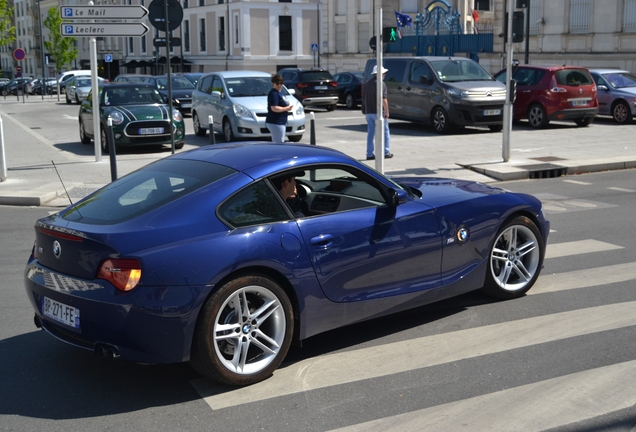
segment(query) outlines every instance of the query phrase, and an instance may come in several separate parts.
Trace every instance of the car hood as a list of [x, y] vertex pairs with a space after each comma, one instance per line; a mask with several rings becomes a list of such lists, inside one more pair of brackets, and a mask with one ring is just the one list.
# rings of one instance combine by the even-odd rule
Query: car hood
[[444, 84], [459, 90], [468, 92], [472, 95], [477, 95], [481, 94], [486, 95], [486, 92], [490, 91], [493, 95], [503, 93], [505, 95], [506, 88], [504, 84], [498, 81], [462, 81], [458, 82], [447, 82]]
[[421, 201], [432, 207], [437, 207], [460, 202], [477, 198], [481, 196], [506, 193], [506, 191], [500, 188], [482, 183], [455, 179], [435, 178], [423, 178], [407, 177], [399, 178], [391, 177], [392, 180], [404, 186], [408, 186], [418, 190], [422, 193]]
[[132, 105], [110, 106], [104, 107], [104, 117], [108, 117], [108, 114], [112, 112], [120, 112], [128, 122], [131, 121], [156, 120], [168, 119], [169, 108], [167, 105], [159, 104], [144, 104], [142, 105]]
[[[611, 89], [611, 94], [612, 92], [615, 96], [616, 95], [627, 97], [636, 97], [636, 87], [623, 87], [621, 88], [615, 88]], [[598, 94], [600, 94], [604, 91], [600, 90], [599, 89]]]
[[[230, 101], [234, 103], [239, 104], [247, 108], [251, 111], [258, 111], [267, 110], [267, 96], [249, 96], [245, 97], [231, 97]], [[287, 94], [286, 98], [290, 104], [295, 105], [300, 102], [293, 96]]]

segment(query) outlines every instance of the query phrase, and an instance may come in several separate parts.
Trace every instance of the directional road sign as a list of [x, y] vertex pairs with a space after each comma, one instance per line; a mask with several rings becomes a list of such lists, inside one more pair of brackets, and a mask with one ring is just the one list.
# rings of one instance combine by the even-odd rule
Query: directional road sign
[[60, 6], [60, 16], [64, 19], [70, 20], [105, 19], [142, 19], [148, 14], [148, 10], [144, 7], [140, 5], [127, 5], [122, 6]]
[[88, 36], [92, 37], [99, 36], [119, 36], [123, 37], [142, 36], [148, 32], [148, 27], [142, 23], [126, 23], [96, 22], [94, 23], [64, 23], [60, 25], [61, 35], [64, 36], [74, 36], [72, 37]]

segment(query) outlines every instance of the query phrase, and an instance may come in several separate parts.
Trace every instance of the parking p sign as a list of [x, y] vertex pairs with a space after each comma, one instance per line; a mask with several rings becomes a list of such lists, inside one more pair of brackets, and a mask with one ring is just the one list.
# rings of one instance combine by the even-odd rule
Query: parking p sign
[[113, 60], [113, 55], [111, 54], [105, 54], [104, 59], [105, 62], [107, 63], [111, 63]]
[[73, 8], [68, 7], [62, 9], [63, 17], [66, 18], [72, 18], [73, 16]]
[[64, 34], [66, 35], [70, 35], [74, 34], [74, 26], [72, 25], [64, 25]]

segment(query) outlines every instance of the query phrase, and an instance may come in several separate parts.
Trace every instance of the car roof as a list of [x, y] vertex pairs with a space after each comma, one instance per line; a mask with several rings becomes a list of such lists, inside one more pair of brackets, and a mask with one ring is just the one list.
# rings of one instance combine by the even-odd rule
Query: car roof
[[219, 75], [224, 78], [229, 78], [252, 77], [266, 77], [270, 78], [271, 74], [261, 71], [239, 70], [241, 71], [219, 71], [206, 74], [204, 75], [206, 76], [214, 74]]
[[547, 70], [554, 71], [565, 69], [583, 69], [588, 70], [587, 68], [582, 66], [566, 65], [533, 65], [527, 64], [529, 65], [518, 65], [517, 68], [531, 68]]
[[334, 149], [314, 145], [302, 144], [259, 142], [234, 142], [204, 147], [181, 153], [174, 157], [186, 159], [207, 161], [229, 167], [238, 171], [244, 172], [254, 178], [259, 178], [278, 171], [314, 163], [343, 163], [357, 165], [356, 161], [344, 154]]
[[147, 83], [140, 83], [120, 82], [111, 82], [107, 83], [103, 83], [102, 87], [107, 88], [115, 88], [113, 87], [121, 88], [125, 88], [129, 87], [133, 88], [140, 87], [148, 87], [154, 89], [156, 88], [152, 85]]
[[601, 68], [590, 68], [589, 71], [601, 74], [612, 73], [630, 73], [629, 71], [621, 69]]

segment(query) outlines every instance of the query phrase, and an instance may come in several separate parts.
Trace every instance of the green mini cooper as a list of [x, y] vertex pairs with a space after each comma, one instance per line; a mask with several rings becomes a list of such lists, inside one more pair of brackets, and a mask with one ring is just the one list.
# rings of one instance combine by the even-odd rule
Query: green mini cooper
[[[125, 84], [116, 83], [100, 86], [99, 90], [100, 104], [101, 146], [103, 153], [108, 153], [108, 142], [106, 136], [107, 120], [110, 116], [112, 122], [115, 145], [119, 147], [130, 146], [171, 145], [170, 126], [172, 124], [176, 149], [180, 149], [184, 146], [185, 132], [185, 127], [181, 113], [174, 108], [171, 116], [169, 112], [169, 107], [157, 89], [150, 85], [137, 83]], [[92, 97], [92, 93], [81, 103], [79, 115], [79, 131], [81, 142], [88, 145], [94, 136]]]

